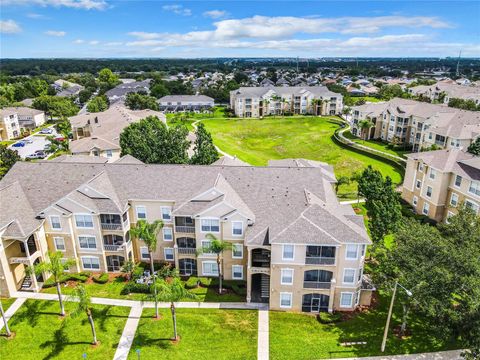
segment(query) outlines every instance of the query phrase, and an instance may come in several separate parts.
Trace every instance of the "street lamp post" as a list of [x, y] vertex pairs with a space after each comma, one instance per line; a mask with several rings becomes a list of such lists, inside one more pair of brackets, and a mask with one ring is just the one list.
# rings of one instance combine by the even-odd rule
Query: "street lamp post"
[[381, 347], [381, 352], [385, 351], [386, 342], [392, 314], [394, 302], [396, 294], [397, 288], [399, 286], [404, 289], [408, 296], [412, 296], [412, 292], [404, 287], [400, 284], [399, 285], [398, 280], [395, 283], [391, 301], [388, 314], [387, 317], [386, 325], [384, 330], [384, 334]]

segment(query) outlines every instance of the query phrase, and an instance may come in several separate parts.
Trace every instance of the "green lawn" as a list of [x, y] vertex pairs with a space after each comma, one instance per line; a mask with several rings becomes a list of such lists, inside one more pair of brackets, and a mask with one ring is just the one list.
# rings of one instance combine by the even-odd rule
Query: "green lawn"
[[75, 304], [67, 302], [66, 306], [67, 316], [63, 319], [58, 315], [59, 309], [58, 301], [51, 301], [27, 300], [9, 322], [11, 330], [15, 333], [15, 338], [8, 340], [4, 337], [0, 337], [0, 359], [5, 360], [12, 359], [19, 360], [30, 359], [34, 360], [43, 359], [82, 359], [82, 354], [87, 353], [87, 359], [111, 359], [114, 355], [121, 335], [130, 310], [124, 307], [114, 307], [95, 305], [93, 312], [99, 345], [94, 348], [91, 344], [92, 339], [90, 326], [85, 315], [81, 314], [77, 317], [72, 317], [67, 314], [73, 311]]
[[3, 309], [5, 312], [9, 308], [16, 299], [14, 298], [0, 298], [0, 302], [2, 303]]
[[173, 337], [173, 329], [170, 309], [160, 309], [162, 318], [158, 320], [153, 319], [154, 309], [144, 309], [130, 352], [129, 359], [137, 359], [136, 349], [140, 349], [140, 359], [173, 359], [177, 360], [186, 359], [225, 359], [232, 360], [257, 359], [257, 337], [258, 319], [257, 311], [247, 310], [222, 310], [200, 309], [177, 309], [177, 324], [180, 341], [174, 345], [169, 339]]
[[[378, 308], [360, 314], [349, 320], [331, 325], [324, 325], [317, 321], [316, 317], [307, 314], [274, 312], [270, 312], [270, 351], [271, 359], [280, 360], [308, 360], [315, 359], [381, 355], [380, 349], [387, 313], [389, 298], [382, 296]], [[396, 354], [430, 352], [457, 348], [454, 343], [442, 343], [431, 334], [421, 319], [414, 319], [410, 316], [409, 328], [412, 332], [411, 336], [401, 340], [390, 331], [385, 354]], [[397, 302], [392, 319], [391, 329], [399, 325], [401, 321], [401, 307]], [[340, 342], [367, 342], [367, 345], [341, 346]]]
[[0, 145], [3, 145], [8, 147], [9, 146], [16, 142], [16, 140], [7, 140], [3, 141], [0, 141]]
[[377, 140], [363, 140], [353, 135], [352, 135], [350, 131], [345, 131], [343, 134], [346, 138], [357, 143], [371, 148], [377, 150], [382, 151], [389, 154], [401, 157], [405, 154], [411, 153], [411, 150], [394, 150], [388, 147], [388, 143]]
[[379, 102], [384, 100], [375, 97], [369, 96], [362, 96], [360, 97], [350, 97], [349, 99], [351, 102], [351, 106], [356, 105], [359, 101], [364, 100], [367, 102], [372, 102], [374, 103]]
[[[253, 165], [264, 166], [270, 159], [301, 158], [323, 161], [333, 165], [337, 176], [351, 176], [353, 172], [363, 170], [367, 165], [371, 165], [386, 175], [390, 176], [395, 184], [401, 183], [402, 179], [400, 172], [391, 165], [344, 148], [334, 143], [331, 136], [340, 125], [326, 118], [296, 116], [259, 119], [206, 119], [202, 121], [211, 133], [215, 143], [223, 150]], [[340, 186], [339, 197], [344, 198], [356, 198], [356, 184]]]

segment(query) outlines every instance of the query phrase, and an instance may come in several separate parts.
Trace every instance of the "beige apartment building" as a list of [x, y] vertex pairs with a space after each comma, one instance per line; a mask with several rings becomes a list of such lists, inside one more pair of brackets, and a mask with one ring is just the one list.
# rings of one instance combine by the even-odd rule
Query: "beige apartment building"
[[458, 149], [449, 149], [409, 154], [402, 191], [402, 198], [414, 207], [417, 213], [425, 215], [438, 222], [447, 221], [449, 217], [457, 213], [458, 207], [462, 204], [479, 213], [480, 203], [480, 158]]
[[356, 215], [351, 206], [339, 204], [333, 189], [335, 178], [332, 167], [323, 163], [299, 159], [271, 161], [267, 167], [253, 167], [234, 160], [227, 162], [222, 159], [210, 166], [168, 165], [146, 165], [129, 156], [114, 162], [85, 162], [85, 157], [80, 157], [78, 162], [72, 156], [52, 162], [18, 162], [0, 182], [0, 285], [2, 294], [9, 294], [19, 289], [38, 291], [47, 275], [32, 279], [25, 275], [25, 267], [45, 260], [47, 251], [61, 251], [65, 257], [77, 260], [71, 271], [118, 272], [126, 259], [149, 262], [148, 251], [143, 242], [130, 236], [130, 229], [140, 220], [165, 222], [153, 257], [155, 261], [167, 261], [176, 267], [182, 276], [198, 276], [217, 277], [219, 273], [215, 255], [196, 250], [208, 248], [209, 233], [234, 245], [223, 257], [224, 279], [246, 281], [248, 302], [268, 302], [271, 309], [315, 312], [340, 310], [351, 311], [358, 305], [369, 305], [373, 288], [363, 272], [366, 247], [371, 243], [361, 216]]
[[[367, 139], [378, 139], [399, 144], [407, 144], [412, 146], [413, 151], [418, 151], [429, 148], [433, 145], [446, 149], [456, 148], [465, 150], [480, 134], [480, 113], [476, 112], [451, 108], [445, 106], [406, 99], [396, 98], [389, 101], [380, 103], [371, 103], [353, 107], [351, 120], [352, 134]], [[360, 127], [360, 120], [371, 119], [374, 125], [366, 135]]]
[[252, 117], [256, 118], [269, 115], [294, 114], [333, 115], [341, 114], [343, 109], [343, 95], [329, 91], [327, 87], [323, 86], [299, 86], [295, 87], [273, 86], [263, 86], [261, 87], [241, 87], [236, 90], [230, 91], [230, 106], [234, 111], [235, 115], [239, 117]]
[[408, 91], [411, 95], [420, 96], [430, 99], [430, 101], [441, 101], [448, 106], [449, 100], [455, 98], [474, 101], [475, 105], [480, 105], [480, 86], [470, 85], [461, 85], [452, 81], [448, 82], [440, 81], [432, 85], [421, 85], [409, 88]]
[[20, 136], [21, 134], [20, 126], [18, 120], [18, 115], [15, 111], [11, 109], [0, 109], [0, 141], [11, 140]]

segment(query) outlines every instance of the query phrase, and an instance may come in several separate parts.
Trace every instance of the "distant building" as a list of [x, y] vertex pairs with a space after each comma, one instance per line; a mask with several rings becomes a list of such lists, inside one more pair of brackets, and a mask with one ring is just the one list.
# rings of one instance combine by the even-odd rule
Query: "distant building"
[[160, 111], [171, 112], [201, 112], [213, 108], [214, 104], [214, 99], [210, 97], [203, 95], [168, 95], [159, 99], [158, 102], [160, 107]]
[[105, 93], [111, 105], [117, 102], [124, 102], [128, 93], [135, 92], [135, 93], [140, 92], [144, 92], [148, 94], [150, 93], [149, 88], [151, 79], [140, 81], [136, 81], [123, 83], [119, 85], [112, 89], [109, 90]]
[[0, 109], [0, 140], [2, 141], [11, 140], [21, 135], [18, 119], [18, 114], [11, 108], [7, 108], [5, 109]]
[[236, 90], [230, 91], [230, 106], [238, 117], [259, 117], [268, 115], [289, 113], [297, 114], [332, 115], [341, 114], [343, 107], [343, 95], [329, 91], [326, 87], [322, 86], [284, 87], [270, 87], [242, 87]]
[[33, 129], [45, 123], [45, 114], [43, 111], [27, 107], [10, 107], [3, 110], [11, 111], [16, 113], [18, 118], [18, 123], [21, 129]]
[[59, 79], [54, 82], [53, 86], [57, 92], [56, 96], [65, 97], [77, 96], [80, 92], [81, 91], [85, 88], [81, 85], [74, 83], [61, 79]]
[[[450, 99], [455, 98], [474, 101], [477, 106], [480, 105], [480, 86], [476, 86], [460, 85], [454, 82], [445, 81], [441, 81], [431, 85], [421, 85], [409, 88], [408, 92], [413, 95], [426, 97], [432, 101], [441, 101], [445, 104], [449, 103]], [[465, 82], [461, 83], [470, 84]]]

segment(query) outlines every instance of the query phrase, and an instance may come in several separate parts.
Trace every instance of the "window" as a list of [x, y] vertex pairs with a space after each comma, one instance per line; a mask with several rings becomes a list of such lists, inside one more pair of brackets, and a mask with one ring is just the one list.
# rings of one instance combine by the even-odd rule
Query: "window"
[[147, 247], [140, 247], [140, 249], [141, 259], [145, 259], [149, 260], [150, 258], [149, 252]]
[[480, 195], [480, 182], [478, 181], [471, 181], [469, 189], [469, 192], [476, 195]]
[[416, 188], [419, 189], [421, 188], [422, 182], [419, 180], [417, 180], [416, 183]]
[[347, 292], [342, 292], [341, 295], [340, 303], [340, 307], [344, 308], [348, 308], [352, 307], [353, 293]]
[[456, 205], [457, 207], [458, 201], [458, 195], [456, 193], [452, 193], [451, 195], [450, 204], [455, 207]]
[[201, 241], [202, 247], [202, 249], [205, 255], [214, 255], [214, 253], [210, 251], [211, 241], [209, 240], [203, 240]]
[[75, 217], [76, 227], [81, 228], [93, 228], [93, 217], [90, 215], [75, 215]]
[[106, 150], [106, 154], [107, 158], [111, 158], [112, 156], [112, 150]]
[[233, 279], [237, 279], [242, 280], [243, 278], [243, 266], [241, 265], [233, 265], [232, 268], [232, 277]]
[[82, 257], [82, 263], [83, 269], [95, 270], [99, 270], [100, 268], [100, 263], [98, 258], [96, 257]]
[[293, 274], [294, 270], [292, 269], [281, 269], [281, 284], [284, 285], [292, 285], [293, 283]]
[[137, 219], [146, 219], [146, 210], [145, 206], [136, 206], [136, 215]]
[[55, 237], [53, 238], [55, 246], [55, 247], [57, 251], [65, 251], [65, 245], [64, 238], [62, 237]]
[[202, 263], [202, 267], [203, 275], [208, 276], [218, 276], [219, 272], [218, 271], [218, 265], [216, 262], [212, 261], [205, 261], [203, 262]]
[[423, 172], [423, 163], [420, 163], [419, 161], [418, 165], [417, 169], [419, 170], [417, 171]]
[[164, 241], [173, 241], [173, 229], [171, 228], [163, 228], [163, 237]]
[[169, 261], [173, 261], [174, 259], [174, 249], [172, 248], [164, 248], [164, 254], [165, 260]]
[[201, 231], [204, 232], [219, 232], [219, 220], [213, 219], [202, 219], [201, 222]]
[[241, 259], [243, 258], [243, 245], [241, 244], [233, 244], [232, 251], [232, 258]]
[[415, 196], [413, 198], [413, 206], [417, 206], [418, 202], [418, 198], [419, 197]]
[[460, 175], [456, 175], [455, 180], [455, 185], [456, 187], [460, 187], [462, 182], [462, 177]]
[[352, 245], [347, 245], [346, 250], [346, 259], [352, 260], [356, 260], [358, 256], [358, 245], [354, 245], [350, 244]]
[[473, 210], [476, 213], [478, 213], [479, 207], [479, 205], [467, 199], [465, 201], [465, 207], [466, 207]]
[[433, 180], [434, 180], [436, 176], [436, 170], [432, 168], [430, 169], [429, 178]]
[[85, 249], [96, 249], [96, 238], [93, 236], [79, 236], [79, 242], [80, 248]]
[[355, 281], [355, 269], [344, 269], [343, 279], [343, 283], [346, 284], [353, 284]]
[[232, 235], [235, 236], [239, 236], [243, 235], [243, 222], [239, 221], [236, 221], [232, 222]]
[[422, 212], [424, 215], [428, 215], [429, 211], [429, 205], [428, 203], [424, 203], [424, 205], [422, 211]]
[[162, 219], [165, 221], [170, 222], [171, 220], [171, 207], [161, 207]]
[[50, 220], [51, 228], [56, 230], [60, 230], [61, 229], [61, 225], [60, 218], [59, 216], [50, 216]]
[[292, 304], [292, 293], [287, 293], [284, 292], [280, 293], [280, 307], [283, 308], [291, 308]]
[[282, 258], [284, 260], [293, 260], [294, 258], [294, 245], [283, 245], [283, 249]]
[[362, 280], [363, 274], [363, 268], [360, 268], [358, 272], [357, 282], [360, 282]]
[[426, 195], [427, 197], [431, 197], [432, 196], [432, 192], [433, 190], [431, 186], [427, 186]]

